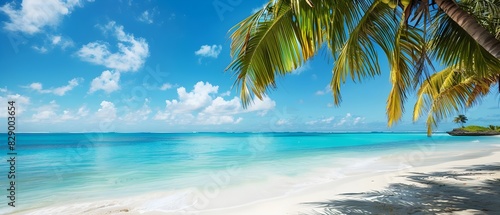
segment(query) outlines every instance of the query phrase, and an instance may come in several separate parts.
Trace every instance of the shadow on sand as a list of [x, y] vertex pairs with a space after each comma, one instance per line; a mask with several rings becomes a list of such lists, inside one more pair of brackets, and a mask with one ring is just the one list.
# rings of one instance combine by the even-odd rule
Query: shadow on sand
[[315, 206], [315, 210], [307, 215], [357, 214], [453, 214], [457, 213], [464, 214], [500, 214], [500, 179], [479, 179], [485, 175], [491, 175], [500, 172], [500, 162], [493, 165], [485, 165], [473, 166], [466, 168], [457, 168], [447, 172], [441, 172], [425, 173], [413, 172], [408, 175], [401, 176], [408, 178], [408, 182], [391, 184], [383, 191], [372, 191], [365, 193], [344, 193], [341, 200], [329, 200], [322, 202], [309, 202], [304, 204]]

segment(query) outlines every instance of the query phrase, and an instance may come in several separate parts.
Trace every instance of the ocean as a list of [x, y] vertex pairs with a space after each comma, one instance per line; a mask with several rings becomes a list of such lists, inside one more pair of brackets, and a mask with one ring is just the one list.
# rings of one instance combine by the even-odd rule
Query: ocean
[[[231, 207], [268, 198], [275, 198], [319, 184], [334, 181], [349, 175], [377, 171], [389, 171], [423, 165], [435, 155], [442, 153], [450, 153], [457, 149], [489, 148], [500, 143], [499, 137], [453, 137], [446, 134], [437, 134], [429, 138], [423, 133], [38, 133], [26, 133], [16, 135], [16, 169], [15, 208], [7, 207], [8, 198], [2, 197], [0, 201], [2, 214], [32, 210], [40, 208], [74, 205], [89, 202], [96, 202], [127, 197], [153, 195], [162, 196], [134, 205], [142, 211], [155, 210], [163, 211], [200, 210], [222, 207]], [[0, 152], [4, 161], [0, 163], [2, 196], [8, 196], [9, 180], [6, 175], [9, 170], [7, 143]], [[220, 195], [231, 195], [235, 196], [231, 202], [210, 201]], [[383, 162], [388, 157], [399, 157], [397, 162]], [[254, 195], [234, 195], [242, 192], [255, 192]]]

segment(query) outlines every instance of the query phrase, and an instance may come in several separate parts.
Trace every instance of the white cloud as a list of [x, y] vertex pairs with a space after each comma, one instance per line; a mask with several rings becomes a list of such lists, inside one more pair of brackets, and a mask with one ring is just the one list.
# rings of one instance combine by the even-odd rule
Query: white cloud
[[322, 119], [321, 122], [328, 124], [330, 124], [334, 119], [334, 117], [330, 117], [328, 118]]
[[88, 115], [89, 111], [85, 106], [83, 106], [79, 108], [77, 112], [77, 115], [84, 117]]
[[63, 37], [59, 35], [54, 35], [49, 38], [51, 43], [51, 45], [56, 46], [60, 46], [63, 50], [67, 48], [67, 47], [71, 47], [74, 46], [74, 42], [71, 39]]
[[141, 14], [138, 19], [140, 21], [148, 24], [152, 24], [154, 22], [153, 18], [154, 14], [153, 12], [150, 12], [147, 10], [142, 13]]
[[52, 39], [52, 44], [57, 45], [60, 41], [61, 43], [61, 36], [53, 36]]
[[357, 125], [358, 123], [362, 123], [364, 121], [364, 117], [356, 117], [353, 122], [353, 125]]
[[339, 120], [335, 122], [336, 117], [325, 117], [318, 119], [309, 121], [304, 124], [310, 125], [323, 126], [331, 125], [328, 128], [341, 127], [343, 128], [355, 126], [359, 124], [364, 123], [365, 118], [360, 116], [354, 116], [350, 113], [348, 113], [344, 116], [339, 118]]
[[62, 122], [70, 120], [78, 120], [88, 115], [88, 110], [84, 105], [77, 110], [79, 111], [63, 110], [61, 114], [59, 111], [60, 106], [53, 99], [49, 104], [41, 106], [33, 110], [36, 112], [32, 116], [30, 121], [35, 122], [44, 122], [53, 123]]
[[211, 101], [211, 104], [204, 109], [202, 113], [214, 115], [227, 114], [238, 114], [243, 113], [256, 112], [259, 116], [263, 116], [270, 110], [274, 109], [276, 105], [275, 101], [272, 100], [268, 97], [264, 97], [263, 100], [255, 99], [254, 103], [249, 106], [244, 110], [242, 106], [239, 98], [234, 96], [232, 100], [227, 101], [221, 97], [217, 97]]
[[57, 116], [55, 112], [51, 110], [43, 110], [45, 111], [40, 111], [32, 116], [32, 120], [36, 122], [39, 121], [49, 120], [54, 121], [55, 117]]
[[337, 126], [342, 126], [348, 122], [351, 118], [351, 114], [349, 113], [347, 113], [346, 116], [341, 119], [336, 125]]
[[89, 111], [88, 110], [85, 106], [81, 106], [75, 114], [73, 111], [68, 110], [64, 110], [62, 114], [59, 118], [61, 122], [62, 121], [73, 120], [78, 120], [82, 118], [87, 116]]
[[4, 93], [8, 91], [6, 87], [4, 88], [0, 88], [0, 93]]
[[41, 91], [42, 91], [43, 88], [41, 83], [36, 82], [31, 84], [30, 83], [29, 88], [30, 88], [34, 90]]
[[111, 31], [118, 41], [117, 48], [118, 46], [118, 52], [112, 53], [109, 49], [108, 44], [98, 41], [89, 43], [83, 46], [76, 54], [83, 60], [94, 64], [101, 65], [119, 72], [136, 71], [142, 67], [146, 59], [149, 55], [149, 48], [148, 44], [144, 38], [136, 38], [131, 34], [124, 33], [123, 26], [119, 25], [112, 21], [105, 26], [101, 27], [104, 31]]
[[332, 122], [332, 121], [336, 118], [332, 116], [332, 117], [323, 118], [319, 119], [306, 122], [307, 125], [312, 125], [321, 124], [325, 125], [326, 124], [331, 124]]
[[315, 95], [324, 95], [329, 91], [323, 90], [319, 90], [315, 92]]
[[243, 119], [242, 117], [238, 117], [236, 120], [234, 116], [226, 115], [211, 115], [213, 116], [202, 114], [204, 113], [200, 113], [197, 118], [197, 123], [203, 125], [212, 125], [231, 124], [236, 124], [240, 123]]
[[217, 58], [220, 53], [222, 49], [222, 46], [220, 45], [211, 45], [213, 46], [207, 45], [202, 45], [199, 50], [196, 51], [195, 54], [196, 55], [203, 57], [208, 57]]
[[160, 88], [160, 90], [164, 91], [172, 88], [173, 87], [172, 84], [168, 83], [164, 83]]
[[[30, 98], [19, 94], [10, 94], [8, 95], [0, 96], [0, 110], [4, 110], [5, 111], [0, 111], [0, 117], [7, 117], [8, 115], [7, 111], [7, 106], [8, 106], [7, 102], [12, 101], [16, 102], [14, 104], [16, 111], [15, 113], [17, 117], [18, 116], [22, 114], [27, 108], [30, 103]], [[5, 93], [8, 91], [6, 90], [4, 91], [0, 91], [0, 92]]]
[[119, 118], [122, 120], [129, 123], [134, 123], [139, 121], [143, 121], [148, 119], [151, 112], [152, 112], [150, 107], [149, 106], [149, 100], [147, 99], [145, 99], [145, 101], [142, 107], [137, 110], [133, 111], [128, 110], [126, 114]]
[[91, 87], [90, 88], [89, 93], [92, 93], [98, 90], [102, 90], [106, 92], [106, 93], [110, 93], [119, 89], [120, 89], [119, 83], [120, 77], [120, 73], [118, 72], [112, 72], [107, 70], [102, 72], [102, 74], [98, 77], [94, 78], [91, 83]]
[[25, 105], [30, 103], [29, 97], [22, 96], [18, 94], [14, 94], [16, 95], [9, 95], [6, 97], [10, 100], [12, 100], [19, 104], [25, 104]]
[[355, 117], [353, 116], [349, 113], [348, 113], [335, 125], [338, 126], [345, 126], [343, 127], [351, 126], [355, 126], [359, 124], [363, 124], [365, 119], [364, 117], [359, 116]]
[[298, 68], [292, 71], [293, 76], [294, 75], [298, 75], [302, 73], [311, 69], [311, 67], [309, 63], [310, 62], [306, 62], [305, 64]]
[[304, 124], [310, 125], [314, 125], [319, 121], [317, 120], [311, 120], [313, 121], [309, 121]]
[[107, 47], [107, 45], [99, 42], [91, 42], [86, 45], [82, 46], [82, 47], [77, 53], [78, 56], [84, 60], [87, 61], [97, 64], [103, 65], [108, 57], [111, 54]]
[[225, 100], [221, 97], [217, 97], [216, 99], [212, 100], [210, 105], [206, 107], [203, 111], [203, 113], [211, 115], [230, 114], [236, 114], [242, 112], [241, 102], [240, 102], [239, 98], [235, 97], [231, 100], [227, 101]]
[[77, 86], [83, 81], [83, 78], [75, 78], [69, 81], [68, 80], [68, 85], [63, 86], [51, 89], [43, 89], [43, 85], [41, 83], [37, 82], [31, 84], [27, 87], [33, 90], [37, 91], [40, 93], [45, 93], [43, 94], [51, 93], [60, 96], [62, 96], [66, 94], [66, 92], [70, 91], [76, 87]]
[[71, 90], [75, 87], [79, 85], [80, 80], [84, 80], [82, 79], [75, 79], [77, 78], [70, 80], [68, 83], [68, 85], [56, 88], [52, 90], [52, 94], [53, 93], [56, 95], [63, 96], [66, 92]]
[[70, 111], [66, 110], [64, 110], [62, 115], [61, 118], [62, 121], [71, 120], [75, 120], [78, 118], [74, 115], [72, 115]]
[[48, 49], [46, 47], [42, 46], [34, 46], [36, 45], [32, 46], [32, 48], [38, 52], [43, 54], [46, 53], [47, 53]]
[[73, 41], [69, 38], [58, 35], [52, 35], [47, 37], [44, 41], [42, 45], [33, 45], [32, 48], [38, 52], [43, 54], [47, 53], [52, 50], [56, 47], [60, 47], [63, 51], [64, 50], [68, 47], [70, 47], [74, 46], [74, 45]]
[[59, 24], [63, 16], [70, 14], [73, 10], [75, 6], [81, 6], [81, 2], [78, 0], [65, 1], [59, 0], [23, 0], [19, 9], [15, 2], [8, 3], [0, 7], [0, 11], [4, 13], [9, 17], [10, 21], [6, 22], [4, 28], [9, 31], [17, 31], [29, 34], [34, 34], [40, 32], [45, 26], [55, 27]]
[[55, 121], [57, 115], [55, 111], [59, 108], [59, 104], [58, 106], [55, 101], [51, 101], [48, 105], [44, 105], [37, 108], [36, 110], [37, 112], [36, 113], [32, 115], [32, 120], [35, 121], [43, 121], [48, 120]]
[[266, 115], [268, 111], [274, 109], [276, 105], [276, 102], [272, 100], [268, 97], [266, 96], [261, 100], [256, 98], [250, 106], [249, 105], [245, 111], [246, 112], [252, 112], [257, 111], [260, 116], [262, 116]]
[[178, 99], [166, 100], [166, 107], [164, 111], [158, 111], [154, 117], [157, 120], [165, 120], [171, 124], [190, 124], [209, 125], [232, 124], [236, 124], [241, 122], [243, 118], [237, 115], [246, 113], [255, 112], [259, 115], [263, 115], [268, 111], [275, 107], [275, 102], [266, 96], [262, 101], [257, 99], [254, 104], [245, 109], [244, 110], [238, 97], [234, 97], [230, 100], [226, 100], [220, 96], [215, 96], [218, 92], [218, 86], [214, 86], [207, 82], [205, 83], [200, 81], [196, 84], [191, 92], [187, 92], [185, 88], [181, 87], [177, 89]]
[[76, 109], [63, 109], [54, 101], [52, 101], [48, 104], [40, 106], [34, 109], [31, 117], [28, 121], [32, 122], [49, 123], [59, 123], [69, 121], [78, 121], [79, 123], [108, 122], [114, 122], [118, 121], [119, 123], [136, 124], [142, 121], [148, 120], [152, 112], [151, 108], [149, 106], [149, 100], [145, 99], [143, 106], [137, 109], [132, 109], [127, 106], [119, 108], [112, 102], [104, 100], [100, 102], [99, 108], [91, 113], [88, 108], [84, 105]]
[[114, 121], [117, 117], [117, 110], [115, 106], [112, 102], [106, 101], [105, 100], [100, 103], [101, 108], [95, 113], [96, 120], [97, 119], [103, 122], [109, 122]]
[[284, 119], [281, 119], [277, 121], [276, 124], [276, 125], [280, 126], [287, 125], [289, 124], [288, 120]]
[[193, 90], [189, 94], [183, 86], [177, 89], [179, 100], [166, 100], [167, 108], [171, 110], [176, 113], [179, 113], [195, 111], [205, 107], [212, 102], [212, 98], [210, 94], [218, 92], [218, 86], [213, 86], [207, 82], [206, 84], [200, 81], [195, 85]]
[[230, 96], [231, 94], [231, 92], [230, 91], [226, 91], [226, 92], [220, 94], [220, 96], [225, 97], [226, 96]]
[[315, 95], [324, 95], [331, 92], [331, 88], [328, 84], [323, 90], [320, 90], [316, 91]]

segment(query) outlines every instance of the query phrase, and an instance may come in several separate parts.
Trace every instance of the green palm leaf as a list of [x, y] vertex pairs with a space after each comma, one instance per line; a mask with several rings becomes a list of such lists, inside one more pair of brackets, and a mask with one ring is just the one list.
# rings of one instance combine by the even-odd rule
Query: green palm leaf
[[231, 36], [233, 41], [231, 45], [232, 49], [232, 56], [236, 56], [227, 69], [239, 72], [236, 84], [241, 84], [241, 90], [240, 95], [244, 105], [247, 106], [252, 100], [251, 92], [260, 99], [264, 96], [269, 87], [275, 87], [275, 76], [288, 73], [299, 67], [307, 60], [315, 54], [317, 50], [317, 43], [321, 41], [318, 31], [312, 32], [314, 28], [304, 31], [299, 27], [299, 22], [315, 18], [306, 18], [297, 19], [293, 10], [290, 4], [284, 1], [269, 2], [267, 8], [273, 8], [273, 10], [269, 10], [265, 8], [241, 22]]
[[437, 123], [442, 119], [453, 115], [463, 109], [476, 105], [482, 97], [486, 96], [490, 91], [490, 87], [497, 83], [498, 83], [498, 74], [493, 73], [486, 77], [471, 76], [466, 72], [453, 67], [449, 67], [444, 70], [433, 75], [426, 81], [421, 86], [417, 93], [417, 100], [415, 104], [413, 118], [415, 122], [423, 112], [427, 112], [427, 131], [429, 136], [431, 135], [433, 127], [437, 126]]
[[[496, 57], [498, 41], [486, 42], [484, 38], [500, 37], [500, 0], [463, 0], [458, 2], [450, 0], [411, 0], [406, 7], [398, 0], [398, 7], [394, 9], [378, 0], [329, 1], [317, 0], [270, 0], [266, 7], [241, 22], [231, 29], [231, 53], [233, 60], [227, 68], [237, 74], [235, 85], [241, 85], [240, 96], [245, 107], [251, 102], [254, 96], [261, 99], [270, 88], [276, 87], [275, 80], [277, 76], [284, 76], [300, 66], [314, 55], [323, 47], [328, 48], [334, 60], [332, 79], [330, 84], [336, 106], [342, 102], [341, 87], [349, 77], [355, 82], [360, 82], [366, 78], [377, 76], [382, 72], [379, 67], [379, 48], [389, 61], [391, 90], [387, 100], [387, 113], [389, 126], [401, 119], [408, 93], [420, 86], [414, 112], [414, 121], [427, 110], [429, 134], [439, 120], [458, 110], [475, 104], [489, 91], [491, 86], [499, 81], [500, 61]], [[431, 76], [432, 61], [437, 61], [448, 68]], [[472, 25], [464, 24], [458, 15], [464, 16]], [[470, 30], [480, 30], [481, 34], [476, 34]]]
[[460, 65], [464, 70], [479, 76], [488, 76], [489, 74], [490, 68], [495, 68], [500, 69], [500, 59], [495, 58], [482, 47], [464, 30], [444, 13], [438, 13], [435, 18], [439, 20], [432, 25], [432, 38], [435, 38], [431, 42], [432, 56], [446, 65]]
[[[364, 11], [364, 16], [361, 17], [356, 25], [341, 23], [350, 29], [341, 28], [340, 31], [350, 30], [347, 40], [341, 45], [338, 43], [343, 41], [344, 32], [331, 32], [330, 35], [338, 36], [330, 38], [330, 48], [332, 48], [332, 52], [337, 52], [337, 47], [341, 47], [332, 72], [333, 74], [330, 86], [332, 90], [335, 104], [339, 105], [341, 101], [341, 85], [346, 82], [346, 77], [350, 75], [353, 81], [360, 81], [368, 76], [372, 77], [380, 74], [380, 69], [378, 65], [378, 58], [374, 43], [372, 43], [371, 34], [377, 32], [376, 28], [384, 29], [383, 33], [373, 35], [374, 36], [378, 35], [374, 40], [380, 42], [383, 46], [384, 51], [389, 55], [391, 47], [386, 41], [391, 38], [393, 29], [394, 22], [391, 18], [385, 19], [377, 19], [390, 16], [389, 7], [383, 5], [376, 2]], [[331, 53], [335, 56], [338, 54]], [[332, 31], [336, 27], [332, 27]], [[353, 22], [355, 19], [351, 19]], [[338, 39], [339, 41], [334, 41]]]

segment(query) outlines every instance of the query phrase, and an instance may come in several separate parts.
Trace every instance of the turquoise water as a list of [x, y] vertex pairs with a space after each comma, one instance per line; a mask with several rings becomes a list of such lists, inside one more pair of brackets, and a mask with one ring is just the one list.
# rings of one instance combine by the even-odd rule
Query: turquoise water
[[[265, 181], [276, 176], [291, 177], [303, 175], [318, 168], [340, 168], [358, 162], [367, 162], [390, 153], [397, 153], [401, 151], [421, 150], [432, 145], [432, 150], [442, 150], [460, 147], [479, 147], [500, 143], [500, 139], [496, 137], [453, 137], [441, 134], [428, 138], [424, 133], [357, 133], [337, 134], [315, 133], [204, 133], [181, 134], [131, 133], [89, 133], [85, 134], [17, 134], [16, 183], [16, 210], [23, 210], [59, 204], [67, 202], [90, 201], [142, 194], [148, 192], [173, 191], [200, 185], [206, 182], [208, 176], [221, 171], [235, 170], [228, 188], [259, 181]], [[6, 196], [8, 179], [3, 173], [1, 188]], [[4, 161], [8, 159], [6, 147], [2, 147], [1, 154]], [[7, 162], [1, 162], [0, 171], [8, 172]], [[1, 199], [1, 205], [7, 205], [5, 197]]]

